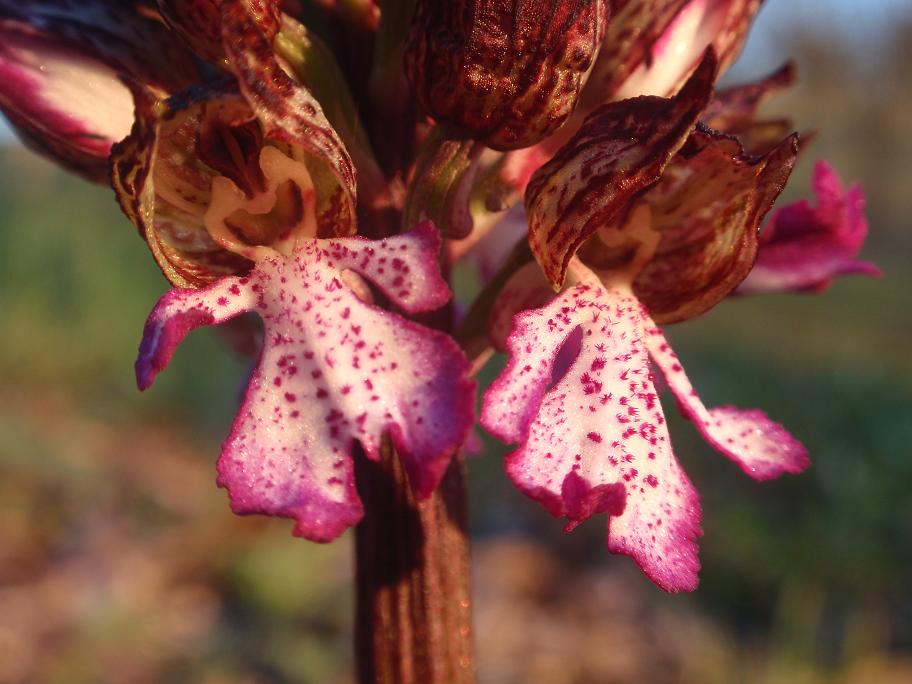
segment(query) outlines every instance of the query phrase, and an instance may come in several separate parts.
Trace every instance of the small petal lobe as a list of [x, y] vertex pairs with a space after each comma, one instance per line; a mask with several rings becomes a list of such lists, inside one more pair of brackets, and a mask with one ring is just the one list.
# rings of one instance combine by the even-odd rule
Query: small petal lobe
[[810, 463], [806, 449], [779, 424], [771, 420], [760, 410], [742, 410], [728, 405], [707, 410], [695, 391], [677, 357], [658, 328], [652, 328], [646, 338], [651, 358], [662, 373], [678, 404], [681, 414], [694, 424], [708, 443], [734, 462], [750, 477], [759, 481], [771, 480], [785, 473], [799, 473], [806, 469]]

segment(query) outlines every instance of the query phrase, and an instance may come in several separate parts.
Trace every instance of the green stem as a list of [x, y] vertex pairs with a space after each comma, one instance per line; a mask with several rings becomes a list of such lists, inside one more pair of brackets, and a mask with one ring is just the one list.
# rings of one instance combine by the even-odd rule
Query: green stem
[[459, 139], [450, 137], [441, 127], [434, 127], [423, 143], [415, 164], [415, 173], [410, 182], [403, 212], [403, 228], [408, 229], [424, 218], [432, 220], [441, 232], [449, 238], [462, 238], [469, 234], [472, 228], [472, 218], [469, 207], [469, 201], [477, 168], [477, 161], [483, 147], [471, 139]]

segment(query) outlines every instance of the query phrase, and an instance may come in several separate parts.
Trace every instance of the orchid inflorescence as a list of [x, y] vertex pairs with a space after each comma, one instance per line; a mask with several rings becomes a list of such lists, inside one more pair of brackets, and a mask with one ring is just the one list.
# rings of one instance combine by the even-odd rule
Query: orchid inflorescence
[[[26, 144], [93, 181], [109, 183], [173, 288], [161, 298], [148, 319], [136, 365], [139, 386], [148, 388], [188, 331], [256, 312], [263, 321], [261, 352], [217, 467], [234, 511], [292, 517], [295, 534], [317, 541], [333, 540], [364, 515], [354, 482], [354, 450], [376, 460], [387, 434], [419, 499], [430, 495], [474, 427], [475, 373], [492, 348], [508, 353], [507, 366], [484, 393], [479, 422], [489, 433], [518, 448], [507, 456], [506, 472], [518, 488], [572, 528], [597, 513], [608, 514], [608, 549], [633, 557], [649, 578], [668, 591], [692, 590], [697, 584], [700, 507], [697, 493], [674, 457], [656, 383], [657, 370], [683, 413], [710, 444], [758, 481], [804, 470], [810, 461], [803, 446], [761, 411], [704, 407], [659, 326], [694, 318], [732, 295], [823, 289], [837, 274], [878, 272], [857, 257], [867, 232], [860, 189], [844, 190], [832, 168], [820, 162], [813, 173], [818, 206], [802, 202], [768, 215], [803, 147], [788, 121], [759, 119], [761, 101], [794, 79], [789, 66], [756, 83], [716, 90], [716, 80], [738, 54], [761, 0], [371, 1], [181, 0], [0, 2], [0, 107]], [[459, 260], [472, 265], [485, 282], [477, 299], [451, 306], [448, 275]]]

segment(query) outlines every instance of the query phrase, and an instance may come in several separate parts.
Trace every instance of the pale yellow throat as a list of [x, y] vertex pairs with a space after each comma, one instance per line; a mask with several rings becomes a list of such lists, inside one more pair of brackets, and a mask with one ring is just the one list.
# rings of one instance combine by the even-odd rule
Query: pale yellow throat
[[292, 159], [275, 147], [264, 146], [259, 153], [259, 164], [266, 181], [265, 189], [249, 197], [231, 180], [224, 176], [216, 176], [212, 182], [210, 203], [203, 217], [205, 228], [216, 243], [225, 249], [255, 261], [281, 254], [291, 255], [297, 240], [316, 237], [317, 231], [315, 204], [315, 193], [311, 177], [303, 163]]
[[596, 233], [599, 240], [608, 248], [625, 247], [635, 247], [634, 255], [623, 267], [609, 270], [598, 270], [598, 277], [605, 286], [614, 286], [629, 289], [636, 277], [648, 262], [653, 258], [662, 235], [652, 226], [652, 214], [650, 206], [642, 202], [630, 213], [626, 222], [622, 227], [613, 226], [600, 228]]

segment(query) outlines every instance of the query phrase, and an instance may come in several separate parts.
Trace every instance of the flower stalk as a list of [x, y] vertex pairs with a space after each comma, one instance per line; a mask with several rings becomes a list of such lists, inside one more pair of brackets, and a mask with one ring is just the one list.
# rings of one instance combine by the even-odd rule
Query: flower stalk
[[446, 684], [470, 684], [475, 681], [469, 581], [469, 542], [467, 532], [465, 468], [461, 458], [454, 458], [438, 488], [428, 500], [416, 501], [393, 445], [386, 441], [378, 463], [361, 457], [356, 462], [356, 476], [365, 513], [355, 532], [356, 590], [356, 615], [355, 640], [358, 680], [364, 684], [379, 682]]
[[415, 173], [405, 200], [403, 226], [411, 226], [424, 219], [432, 220], [445, 236], [464, 239], [473, 229], [469, 201], [477, 170], [477, 162], [483, 147], [471, 139], [453, 140], [442, 130], [435, 128], [430, 132], [419, 153], [415, 166]]

